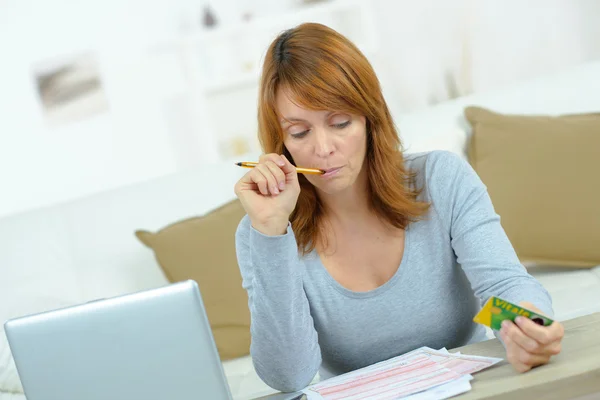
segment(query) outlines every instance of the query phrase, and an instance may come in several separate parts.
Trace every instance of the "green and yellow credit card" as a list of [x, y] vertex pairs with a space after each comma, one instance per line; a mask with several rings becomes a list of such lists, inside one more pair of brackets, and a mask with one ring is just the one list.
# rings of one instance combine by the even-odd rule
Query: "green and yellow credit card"
[[551, 325], [554, 321], [548, 317], [523, 307], [514, 304], [498, 297], [491, 296], [482, 308], [473, 319], [473, 321], [487, 326], [495, 330], [500, 330], [502, 321], [508, 319], [514, 322], [517, 316], [522, 316], [530, 319], [534, 322], [540, 325], [547, 326]]

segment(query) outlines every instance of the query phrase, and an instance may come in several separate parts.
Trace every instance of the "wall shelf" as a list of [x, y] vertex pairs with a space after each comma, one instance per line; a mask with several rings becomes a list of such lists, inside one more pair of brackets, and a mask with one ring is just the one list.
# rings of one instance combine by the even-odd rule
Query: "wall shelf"
[[[226, 149], [245, 149], [251, 152], [258, 151], [256, 111], [257, 93], [262, 62], [268, 46], [277, 35], [285, 30], [305, 22], [318, 22], [333, 28], [353, 41], [368, 57], [376, 52], [378, 47], [378, 38], [370, 3], [358, 0], [331, 0], [290, 9], [277, 16], [262, 17], [231, 25], [225, 25], [191, 31], [154, 46], [154, 52], [170, 52], [179, 58], [189, 105], [186, 118], [189, 132], [181, 132], [182, 124], [172, 123], [173, 135], [181, 138], [178, 148], [186, 148], [184, 141], [195, 138], [198, 157], [205, 160], [213, 160], [236, 155]], [[195, 152], [187, 148], [187, 159], [194, 159], [189, 154]]]

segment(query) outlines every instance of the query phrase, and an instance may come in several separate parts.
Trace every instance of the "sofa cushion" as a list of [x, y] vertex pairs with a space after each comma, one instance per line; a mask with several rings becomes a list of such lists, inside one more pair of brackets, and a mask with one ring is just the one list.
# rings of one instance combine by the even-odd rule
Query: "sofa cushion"
[[595, 266], [600, 264], [600, 214], [598, 206], [600, 195], [600, 158], [598, 154], [600, 147], [600, 114], [586, 114], [555, 116], [502, 115], [479, 107], [467, 107], [464, 114], [473, 128], [469, 148], [469, 157], [471, 164], [486, 185], [503, 226], [521, 260], [536, 263], [576, 266]]
[[175, 282], [191, 279], [198, 283], [217, 347], [222, 360], [231, 359], [249, 354], [250, 338], [250, 319], [247, 294], [242, 285], [242, 279], [237, 263], [234, 240], [237, 227], [245, 212], [237, 199], [203, 216], [186, 219], [172, 224], [155, 233], [144, 231], [136, 231], [136, 235], [142, 242], [153, 250], [157, 260], [170, 282]]

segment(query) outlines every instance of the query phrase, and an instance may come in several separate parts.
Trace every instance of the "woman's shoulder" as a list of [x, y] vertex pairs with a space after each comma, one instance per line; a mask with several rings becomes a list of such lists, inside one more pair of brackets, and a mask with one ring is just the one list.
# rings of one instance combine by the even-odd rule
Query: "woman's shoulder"
[[464, 202], [471, 193], [486, 191], [485, 186], [467, 160], [463, 157], [455, 153], [447, 151], [431, 151], [405, 155], [405, 168], [415, 173], [414, 182], [421, 191], [421, 200], [431, 202], [439, 213], [449, 212]]
[[418, 173], [419, 172], [424, 172], [428, 174], [435, 173], [454, 172], [462, 167], [467, 161], [462, 156], [450, 151], [440, 150], [434, 150], [434, 151], [411, 153], [406, 153], [403, 155], [405, 164], [408, 169]]
[[461, 156], [453, 152], [440, 150], [416, 153], [404, 153], [404, 163], [407, 170], [415, 173], [416, 184], [421, 187], [428, 189], [434, 190], [452, 183], [459, 176], [469, 172], [470, 167], [467, 161]]

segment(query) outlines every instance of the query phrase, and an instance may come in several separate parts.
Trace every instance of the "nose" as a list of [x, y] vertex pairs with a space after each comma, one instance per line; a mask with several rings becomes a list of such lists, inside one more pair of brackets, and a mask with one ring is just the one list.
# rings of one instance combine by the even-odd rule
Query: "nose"
[[328, 157], [334, 152], [334, 148], [331, 136], [330, 136], [326, 130], [320, 129], [316, 129], [314, 137], [316, 142], [315, 143], [315, 154], [319, 157]]

